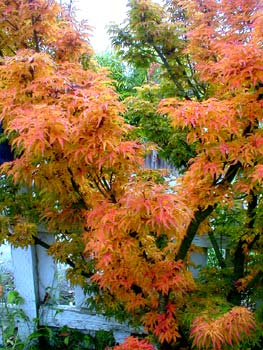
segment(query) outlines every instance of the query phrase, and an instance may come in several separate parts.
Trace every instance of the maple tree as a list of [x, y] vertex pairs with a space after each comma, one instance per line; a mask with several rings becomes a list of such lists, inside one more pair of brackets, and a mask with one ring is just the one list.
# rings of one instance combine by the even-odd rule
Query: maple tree
[[[201, 79], [207, 83], [209, 94], [203, 101], [172, 99], [162, 102], [161, 111], [170, 115], [175, 126], [188, 127], [188, 142], [197, 144], [197, 154], [182, 180], [182, 188], [187, 188], [186, 194], [195, 208], [195, 223], [202, 223], [219, 204], [231, 209], [242, 200], [245, 211], [244, 222], [234, 236], [230, 236], [232, 240], [232, 255], [230, 263], [232, 268], [225, 297], [232, 304], [240, 306], [246, 293], [253, 294], [251, 286], [261, 282], [261, 269], [255, 265], [261, 261], [262, 241], [262, 228], [259, 222], [261, 207], [261, 176], [259, 171], [261, 167], [262, 155], [259, 143], [262, 136], [261, 122], [262, 118], [262, 48], [261, 44], [262, 24], [262, 4], [256, 1], [204, 1], [182, 2], [191, 14], [192, 27], [189, 33], [187, 50], [196, 64], [196, 68]], [[203, 324], [208, 333], [200, 325], [193, 329], [195, 344], [220, 349], [225, 342], [232, 345], [231, 341], [219, 337], [226, 337], [226, 332], [219, 333], [220, 317], [215, 323]], [[194, 233], [188, 231], [183, 248], [179, 252], [182, 259]], [[241, 324], [235, 328], [237, 333], [242, 328]], [[221, 267], [226, 267], [226, 263], [223, 259]], [[209, 337], [212, 345], [207, 343]], [[250, 268], [251, 261], [254, 266]]]
[[[161, 173], [143, 168], [146, 147], [131, 137], [132, 128], [121, 116], [126, 111], [104, 70], [99, 69], [92, 57], [92, 51], [88, 43], [87, 27], [81, 26], [53, 1], [37, 0], [5, 0], [0, 5], [1, 15], [0, 116], [7, 140], [12, 146], [16, 160], [2, 164], [1, 185], [5, 190], [1, 204], [1, 240], [6, 239], [17, 247], [35, 243], [43, 244], [37, 236], [37, 226], [42, 222], [56, 237], [56, 241], [47, 250], [57, 261], [69, 263], [68, 279], [94, 292], [92, 299], [98, 310], [128, 320], [135, 326], [143, 325], [153, 343], [161, 349], [189, 347], [220, 349], [237, 346], [240, 350], [243, 342], [256, 328], [254, 313], [243, 306], [244, 295], [261, 282], [262, 242], [261, 206], [262, 148], [262, 85], [262, 7], [254, 0], [233, 2], [219, 1], [167, 1], [174, 25], [169, 27], [162, 21], [163, 9], [154, 4], [147, 13], [149, 0], [131, 1], [137, 13], [149, 16], [149, 21], [140, 28], [141, 37], [136, 37], [137, 45], [149, 35], [158, 49], [164, 37], [176, 28], [181, 30], [176, 36], [183, 60], [176, 64], [179, 75], [170, 77], [178, 85], [177, 76], [187, 88], [177, 87], [177, 99], [164, 99], [159, 108], [159, 113], [171, 118], [173, 126], [186, 130], [188, 144], [195, 143], [196, 154], [187, 170], [173, 187], [167, 183]], [[242, 200], [245, 205], [242, 212], [247, 218], [234, 238], [232, 260], [227, 275], [222, 265], [216, 271], [226, 289], [213, 283], [207, 291], [207, 281], [194, 280], [188, 268], [194, 235], [210, 230], [218, 216], [210, 219], [220, 205], [228, 212]], [[123, 346], [149, 349], [153, 348], [147, 341], [128, 338]], [[164, 25], [152, 34], [149, 25], [154, 22]], [[176, 58], [176, 49], [171, 47], [170, 65]], [[149, 46], [145, 60], [153, 57], [154, 51]], [[197, 93], [191, 95], [193, 81]], [[217, 299], [210, 294], [217, 289]], [[185, 20], [190, 33], [184, 29]], [[181, 9], [178, 17], [176, 8]], [[177, 27], [176, 19], [182, 24]]]
[[[14, 161], [3, 163], [2, 170], [8, 195], [1, 204], [6, 213], [1, 219], [1, 240], [6, 239], [15, 246], [25, 246], [34, 242], [41, 243], [37, 235], [37, 225], [43, 221], [51, 233], [57, 234], [57, 241], [48, 249], [54, 258], [62, 262], [70, 262], [73, 269], [67, 273], [72, 282], [82, 284], [87, 283], [87, 277], [91, 278], [103, 291], [104, 306], [111, 310], [123, 303], [125, 311], [162, 339], [176, 339], [178, 334], [173, 302], [162, 306], [167, 317], [158, 311], [162, 303], [158, 296], [167, 292], [168, 285], [182, 296], [195, 284], [181, 262], [168, 259], [175, 249], [170, 241], [164, 249], [159, 249], [156, 244], [164, 229], [169, 240], [183, 236], [184, 226], [191, 214], [183, 200], [174, 193], [167, 193], [167, 185], [154, 182], [155, 174], [143, 169], [145, 147], [134, 141], [129, 140], [128, 133], [130, 128], [120, 115], [124, 110], [105, 73], [91, 63], [85, 70], [81, 64], [83, 55], [90, 55], [91, 51], [85, 40], [85, 32], [75, 28], [77, 24], [70, 19], [54, 1], [5, 1], [1, 4], [2, 42], [2, 57], [0, 71], [1, 120], [7, 139], [12, 146], [15, 156]], [[14, 181], [18, 190], [12, 186], [8, 187], [8, 181]], [[22, 186], [28, 190], [19, 191]], [[171, 270], [167, 276], [167, 268]], [[102, 270], [104, 278], [100, 278]]]
[[[172, 80], [171, 74], [186, 86], [187, 84], [178, 73], [178, 67], [168, 65], [171, 51], [174, 55], [172, 60], [190, 58], [191, 63], [196, 81], [201, 80], [200, 86], [206, 87], [203, 95], [195, 95], [187, 86], [183, 92], [175, 86], [176, 99], [164, 100], [158, 112], [164, 114], [163, 124], [167, 117], [172, 118], [174, 127], [187, 133], [188, 144], [196, 147], [197, 155], [191, 162], [190, 168], [182, 179], [183, 196], [187, 196], [195, 211], [195, 217], [188, 227], [187, 232], [178, 252], [178, 258], [186, 258], [197, 231], [210, 232], [211, 241], [217, 254], [218, 264], [217, 276], [225, 289], [220, 289], [220, 294], [229, 302], [237, 306], [260, 295], [262, 278], [260, 265], [262, 261], [261, 246], [261, 212], [260, 163], [261, 155], [260, 151], [262, 104], [262, 52], [261, 48], [262, 22], [262, 5], [255, 1], [247, 2], [240, 1], [228, 3], [224, 1], [165, 1], [167, 8], [162, 8], [150, 1], [129, 1], [130, 15], [122, 27], [113, 27], [113, 41], [123, 58], [150, 66], [150, 62], [158, 62], [160, 67], [166, 71]], [[129, 113], [131, 119], [141, 113], [143, 122], [145, 117], [144, 111], [149, 115], [147, 127], [159, 119], [150, 100], [143, 97], [147, 94], [154, 97], [153, 88], [160, 94], [159, 86], [148, 85], [142, 91], [143, 100], [138, 96], [129, 100], [133, 105]], [[216, 226], [218, 214], [226, 221], [230, 212], [236, 214], [241, 211], [242, 219], [235, 221], [234, 225], [222, 227], [223, 232], [230, 237], [232, 256], [225, 260], [214, 237], [221, 228]], [[177, 31], [183, 18], [184, 31], [178, 36], [171, 30], [167, 30], [159, 42], [158, 38], [165, 32], [163, 28], [170, 25], [164, 10], [165, 9], [172, 19]], [[160, 137], [161, 124], [157, 122], [156, 126], [158, 131], [149, 136], [156, 139], [163, 148], [167, 147]], [[224, 341], [217, 324], [215, 330], [221, 338], [214, 347], [221, 347]], [[210, 292], [217, 291], [216, 280], [207, 275], [214, 284]], [[165, 51], [167, 43], [175, 47], [170, 51]], [[166, 130], [167, 140], [171, 134]], [[212, 335], [208, 335], [203, 335], [207, 340]], [[209, 310], [207, 304], [203, 310]], [[205, 346], [205, 341], [198, 346]], [[192, 307], [189, 312], [195, 313]], [[211, 297], [208, 291], [207, 298]], [[204, 291], [202, 286], [198, 287]]]

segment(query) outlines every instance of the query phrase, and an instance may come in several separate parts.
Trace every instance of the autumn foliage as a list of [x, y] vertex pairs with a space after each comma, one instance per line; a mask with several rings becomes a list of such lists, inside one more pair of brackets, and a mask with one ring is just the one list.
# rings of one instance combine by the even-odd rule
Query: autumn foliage
[[128, 337], [123, 344], [115, 346], [114, 349], [115, 350], [154, 350], [154, 346], [151, 344], [146, 340], [138, 340], [137, 338], [130, 336], [132, 337]]
[[[188, 26], [180, 55], [192, 59], [195, 67], [187, 86], [200, 79], [196, 86], [198, 96], [194, 97], [180, 89], [179, 97], [162, 100], [158, 113], [170, 117], [173, 127], [186, 131], [188, 144], [195, 144], [196, 156], [191, 160], [188, 170], [171, 186], [161, 174], [143, 168], [146, 146], [130, 136], [131, 126], [124, 122], [125, 107], [119, 100], [105, 71], [100, 70], [92, 58], [92, 51], [88, 42], [87, 27], [81, 26], [54, 1], [36, 0], [4, 0], [0, 6], [1, 19], [0, 110], [0, 116], [6, 137], [15, 154], [15, 160], [0, 167], [4, 178], [17, 186], [17, 192], [8, 192], [23, 211], [15, 211], [8, 196], [1, 206], [7, 213], [1, 220], [1, 240], [7, 239], [15, 245], [25, 246], [37, 240], [37, 224], [42, 223], [58, 238], [49, 248], [49, 253], [58, 261], [70, 263], [68, 275], [72, 282], [80, 284], [94, 292], [93, 302], [100, 311], [129, 320], [133, 325], [142, 326], [159, 348], [178, 348], [182, 343], [201, 349], [218, 349], [238, 344], [256, 328], [253, 312], [242, 306], [242, 292], [247, 289], [245, 265], [251, 252], [260, 255], [262, 226], [255, 228], [255, 210], [260, 201], [263, 163], [262, 106], [263, 73], [262, 68], [262, 34], [263, 30], [262, 7], [259, 1], [166, 1], [171, 8], [179, 5]], [[194, 237], [212, 227], [209, 217], [218, 206], [234, 207], [239, 196], [246, 198], [247, 216], [244, 232], [234, 239], [232, 272], [227, 292], [224, 296], [227, 308], [222, 309], [209, 305], [210, 295], [200, 283], [194, 280], [189, 269], [189, 255]], [[130, 338], [116, 349], [150, 349], [154, 348], [145, 340]], [[199, 296], [203, 308], [198, 315], [190, 300]], [[150, 6], [150, 1], [132, 1], [133, 5]], [[255, 264], [253, 274], [258, 276], [259, 265]], [[191, 310], [190, 323], [184, 316]], [[25, 191], [29, 203], [22, 202]], [[152, 17], [159, 7], [154, 5]], [[189, 339], [183, 334], [187, 328]], [[181, 75], [188, 74], [186, 68]]]
[[228, 345], [233, 346], [238, 343], [240, 339], [244, 334], [249, 335], [251, 331], [255, 330], [255, 322], [251, 313], [245, 308], [236, 306], [232, 308], [232, 310], [215, 320], [210, 319], [206, 320], [202, 317], [196, 318], [193, 323], [191, 331], [191, 336], [193, 339], [193, 346], [197, 346], [199, 348], [213, 348], [211, 349], [219, 350]]

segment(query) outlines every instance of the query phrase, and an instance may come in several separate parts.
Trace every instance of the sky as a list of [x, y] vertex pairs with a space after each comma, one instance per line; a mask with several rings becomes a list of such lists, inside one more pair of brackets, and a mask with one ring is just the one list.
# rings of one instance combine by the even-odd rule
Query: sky
[[76, 9], [78, 9], [77, 15], [79, 18], [88, 20], [88, 24], [94, 27], [93, 32], [93, 37], [91, 37], [91, 44], [94, 50], [99, 53], [105, 51], [110, 48], [110, 41], [107, 32], [106, 26], [111, 22], [115, 22], [119, 24], [125, 19], [127, 10], [126, 3], [127, 5], [127, 0], [75, 0], [74, 2]]

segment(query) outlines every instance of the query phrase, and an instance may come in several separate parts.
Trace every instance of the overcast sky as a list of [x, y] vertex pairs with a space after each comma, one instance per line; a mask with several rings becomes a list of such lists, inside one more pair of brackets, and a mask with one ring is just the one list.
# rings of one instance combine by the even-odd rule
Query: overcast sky
[[91, 43], [93, 47], [96, 52], [100, 52], [104, 51], [110, 47], [110, 42], [105, 27], [111, 22], [121, 23], [126, 16], [127, 9], [126, 5], [128, 0], [75, 0], [74, 3], [76, 8], [80, 10], [78, 12], [78, 16], [82, 19], [87, 19], [89, 24], [94, 27], [93, 32], [93, 38], [91, 38]]

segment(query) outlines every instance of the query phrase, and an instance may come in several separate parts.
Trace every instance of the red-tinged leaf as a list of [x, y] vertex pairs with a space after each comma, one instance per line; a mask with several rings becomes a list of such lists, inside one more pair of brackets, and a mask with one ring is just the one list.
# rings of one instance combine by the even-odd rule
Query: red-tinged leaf
[[154, 345], [150, 344], [146, 339], [139, 339], [131, 336], [127, 338], [126, 338], [123, 344], [117, 345], [119, 346], [114, 346], [114, 350], [154, 350]]

